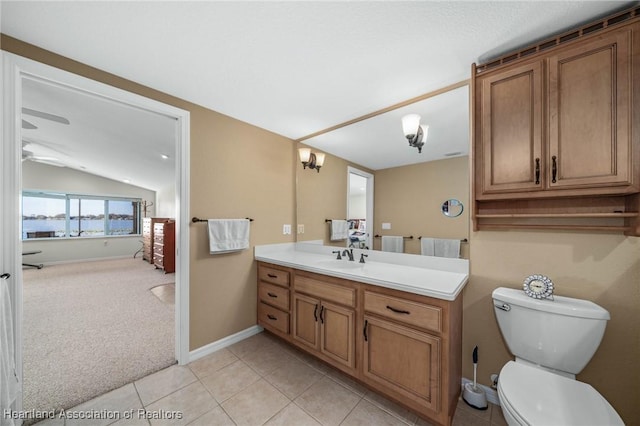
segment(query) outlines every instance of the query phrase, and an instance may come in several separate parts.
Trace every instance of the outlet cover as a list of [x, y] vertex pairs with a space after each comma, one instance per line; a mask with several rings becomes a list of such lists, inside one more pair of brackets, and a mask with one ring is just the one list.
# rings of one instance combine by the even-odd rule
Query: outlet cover
[[382, 229], [388, 230], [391, 229], [391, 223], [382, 223]]
[[298, 224], [297, 227], [297, 233], [300, 234], [304, 234], [304, 224]]

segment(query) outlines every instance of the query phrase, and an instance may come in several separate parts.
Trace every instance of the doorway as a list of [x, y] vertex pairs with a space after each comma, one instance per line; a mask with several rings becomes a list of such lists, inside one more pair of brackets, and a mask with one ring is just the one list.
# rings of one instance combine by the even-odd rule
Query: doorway
[[349, 237], [347, 241], [347, 247], [351, 248], [368, 249], [373, 249], [373, 237], [371, 234], [373, 227], [373, 205], [374, 176], [369, 173], [350, 166], [349, 165], [348, 170], [347, 197], [347, 218], [349, 225]]
[[118, 103], [125, 106], [172, 118], [176, 122], [173, 129], [175, 141], [174, 154], [176, 164], [174, 185], [175, 189], [176, 264], [175, 277], [175, 358], [180, 365], [188, 363], [189, 349], [188, 299], [189, 289], [188, 259], [189, 253], [188, 241], [189, 133], [189, 112], [49, 66], [2, 51], [3, 85], [3, 143], [0, 152], [0, 161], [3, 170], [0, 180], [1, 201], [0, 206], [2, 216], [0, 246], [0, 270], [11, 277], [5, 280], [11, 308], [11, 327], [13, 334], [12, 356], [3, 356], [1, 363], [14, 369], [19, 391], [6, 408], [4, 400], [2, 409], [23, 410], [22, 387], [23, 383], [23, 289], [23, 276], [21, 263], [22, 247], [21, 193], [22, 187], [22, 146], [23, 132], [20, 124], [22, 115], [23, 85], [24, 80], [36, 80], [78, 91], [87, 95]]

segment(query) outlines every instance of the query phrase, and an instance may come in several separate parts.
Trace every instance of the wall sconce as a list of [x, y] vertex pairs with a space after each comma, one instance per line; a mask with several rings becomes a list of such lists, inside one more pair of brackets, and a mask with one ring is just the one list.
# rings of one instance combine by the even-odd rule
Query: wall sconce
[[299, 156], [305, 170], [308, 166], [311, 169], [316, 169], [318, 173], [321, 167], [323, 166], [325, 158], [325, 153], [312, 153], [310, 148], [299, 148]]
[[421, 150], [427, 139], [428, 131], [428, 126], [420, 125], [420, 115], [416, 114], [408, 114], [402, 118], [403, 132], [408, 141], [410, 146], [417, 148], [420, 154]]

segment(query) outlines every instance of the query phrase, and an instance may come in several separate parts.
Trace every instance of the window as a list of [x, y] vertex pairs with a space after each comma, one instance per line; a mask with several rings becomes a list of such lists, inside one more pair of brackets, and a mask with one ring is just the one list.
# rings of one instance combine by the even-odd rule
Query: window
[[49, 238], [98, 237], [112, 235], [140, 235], [140, 199], [114, 197], [105, 197], [86, 195], [33, 192], [24, 191], [22, 199], [23, 209], [22, 222], [23, 226], [22, 239]]

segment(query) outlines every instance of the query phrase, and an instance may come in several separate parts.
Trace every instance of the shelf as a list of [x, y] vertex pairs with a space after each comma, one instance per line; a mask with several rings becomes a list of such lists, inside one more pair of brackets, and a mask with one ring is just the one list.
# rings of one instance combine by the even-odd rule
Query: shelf
[[492, 218], [496, 219], [503, 218], [615, 218], [636, 217], [640, 216], [638, 212], [628, 212], [624, 213], [619, 213], [519, 213], [497, 214], [477, 214], [475, 218]]
[[630, 231], [634, 228], [626, 226], [614, 226], [582, 225], [552, 225], [542, 224], [538, 225], [534, 224], [478, 224], [478, 230], [489, 230], [493, 229], [497, 230], [520, 229], [543, 230], [569, 230], [592, 231], [615, 232], [623, 232]]

